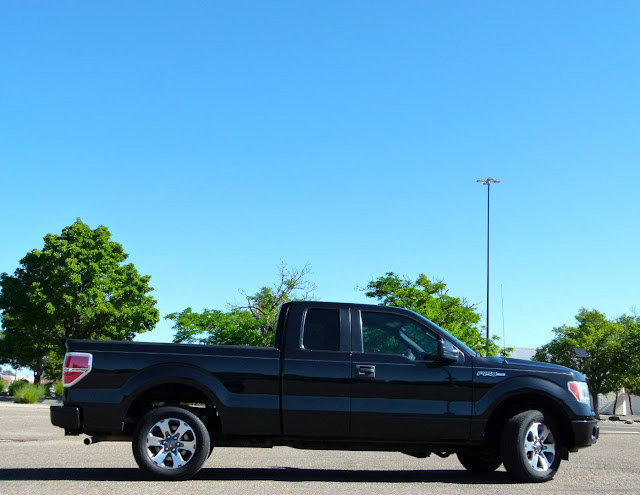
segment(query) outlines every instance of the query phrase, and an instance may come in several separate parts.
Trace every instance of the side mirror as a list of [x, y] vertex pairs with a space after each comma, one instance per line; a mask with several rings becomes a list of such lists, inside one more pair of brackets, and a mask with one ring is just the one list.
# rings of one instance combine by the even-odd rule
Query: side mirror
[[449, 341], [444, 339], [440, 339], [438, 343], [438, 362], [443, 365], [459, 363], [462, 356], [463, 356], [459, 349]]

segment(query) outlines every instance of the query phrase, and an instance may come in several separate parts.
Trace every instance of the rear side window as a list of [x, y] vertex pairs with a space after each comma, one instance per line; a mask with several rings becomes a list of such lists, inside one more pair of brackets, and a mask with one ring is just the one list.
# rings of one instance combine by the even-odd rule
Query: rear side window
[[318, 309], [312, 308], [307, 310], [304, 324], [302, 346], [303, 348], [311, 350], [339, 351], [340, 345], [340, 317], [339, 310], [335, 309]]

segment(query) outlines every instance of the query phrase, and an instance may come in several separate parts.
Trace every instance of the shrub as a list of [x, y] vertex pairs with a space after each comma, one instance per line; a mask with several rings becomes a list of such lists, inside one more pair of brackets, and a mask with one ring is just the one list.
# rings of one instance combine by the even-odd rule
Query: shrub
[[0, 379], [0, 393], [2, 393], [6, 391], [7, 389], [7, 385], [5, 381]]
[[14, 402], [19, 403], [27, 403], [32, 404], [37, 402], [41, 398], [45, 395], [44, 391], [44, 387], [27, 383], [20, 386], [16, 387], [14, 391]]
[[55, 395], [56, 397], [60, 397], [63, 396], [64, 389], [63, 382], [61, 381], [57, 381], [53, 383], [53, 386], [55, 390]]
[[8, 388], [9, 395], [14, 396], [15, 396], [15, 390], [29, 383], [27, 380], [21, 379], [22, 380], [17, 380], [11, 383]]

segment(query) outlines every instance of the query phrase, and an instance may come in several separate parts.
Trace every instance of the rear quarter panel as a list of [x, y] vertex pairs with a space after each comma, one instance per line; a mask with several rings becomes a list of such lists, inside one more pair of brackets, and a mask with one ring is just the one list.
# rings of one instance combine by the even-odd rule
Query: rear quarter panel
[[249, 435], [276, 434], [280, 432], [279, 372], [280, 366], [279, 351], [274, 348], [251, 348], [247, 347], [90, 341], [68, 341], [68, 351], [90, 352], [93, 356], [93, 369], [84, 379], [65, 391], [64, 404], [81, 406], [83, 428], [88, 431], [121, 431], [129, 407], [139, 395], [152, 387], [166, 386], [168, 391], [173, 387], [193, 387], [205, 394], [216, 407], [220, 417], [223, 433]]

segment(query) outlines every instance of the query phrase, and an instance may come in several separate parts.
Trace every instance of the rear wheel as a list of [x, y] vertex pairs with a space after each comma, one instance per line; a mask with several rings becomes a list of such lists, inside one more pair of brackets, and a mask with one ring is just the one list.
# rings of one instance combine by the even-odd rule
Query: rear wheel
[[161, 407], [149, 411], [139, 423], [135, 431], [132, 445], [134, 457], [138, 466], [152, 473], [158, 477], [169, 480], [184, 480], [190, 478], [198, 472], [210, 454], [210, 439], [208, 431], [203, 422], [193, 413], [183, 408], [177, 407]]
[[458, 452], [457, 456], [461, 464], [468, 470], [472, 472], [491, 472], [496, 470], [502, 464], [502, 460], [498, 454], [486, 449], [475, 448], [470, 450]]
[[561, 448], [559, 432], [552, 418], [536, 410], [521, 412], [509, 419], [503, 431], [501, 442], [501, 452], [505, 468], [511, 475], [523, 481], [534, 482], [544, 482], [553, 478], [561, 462]]

